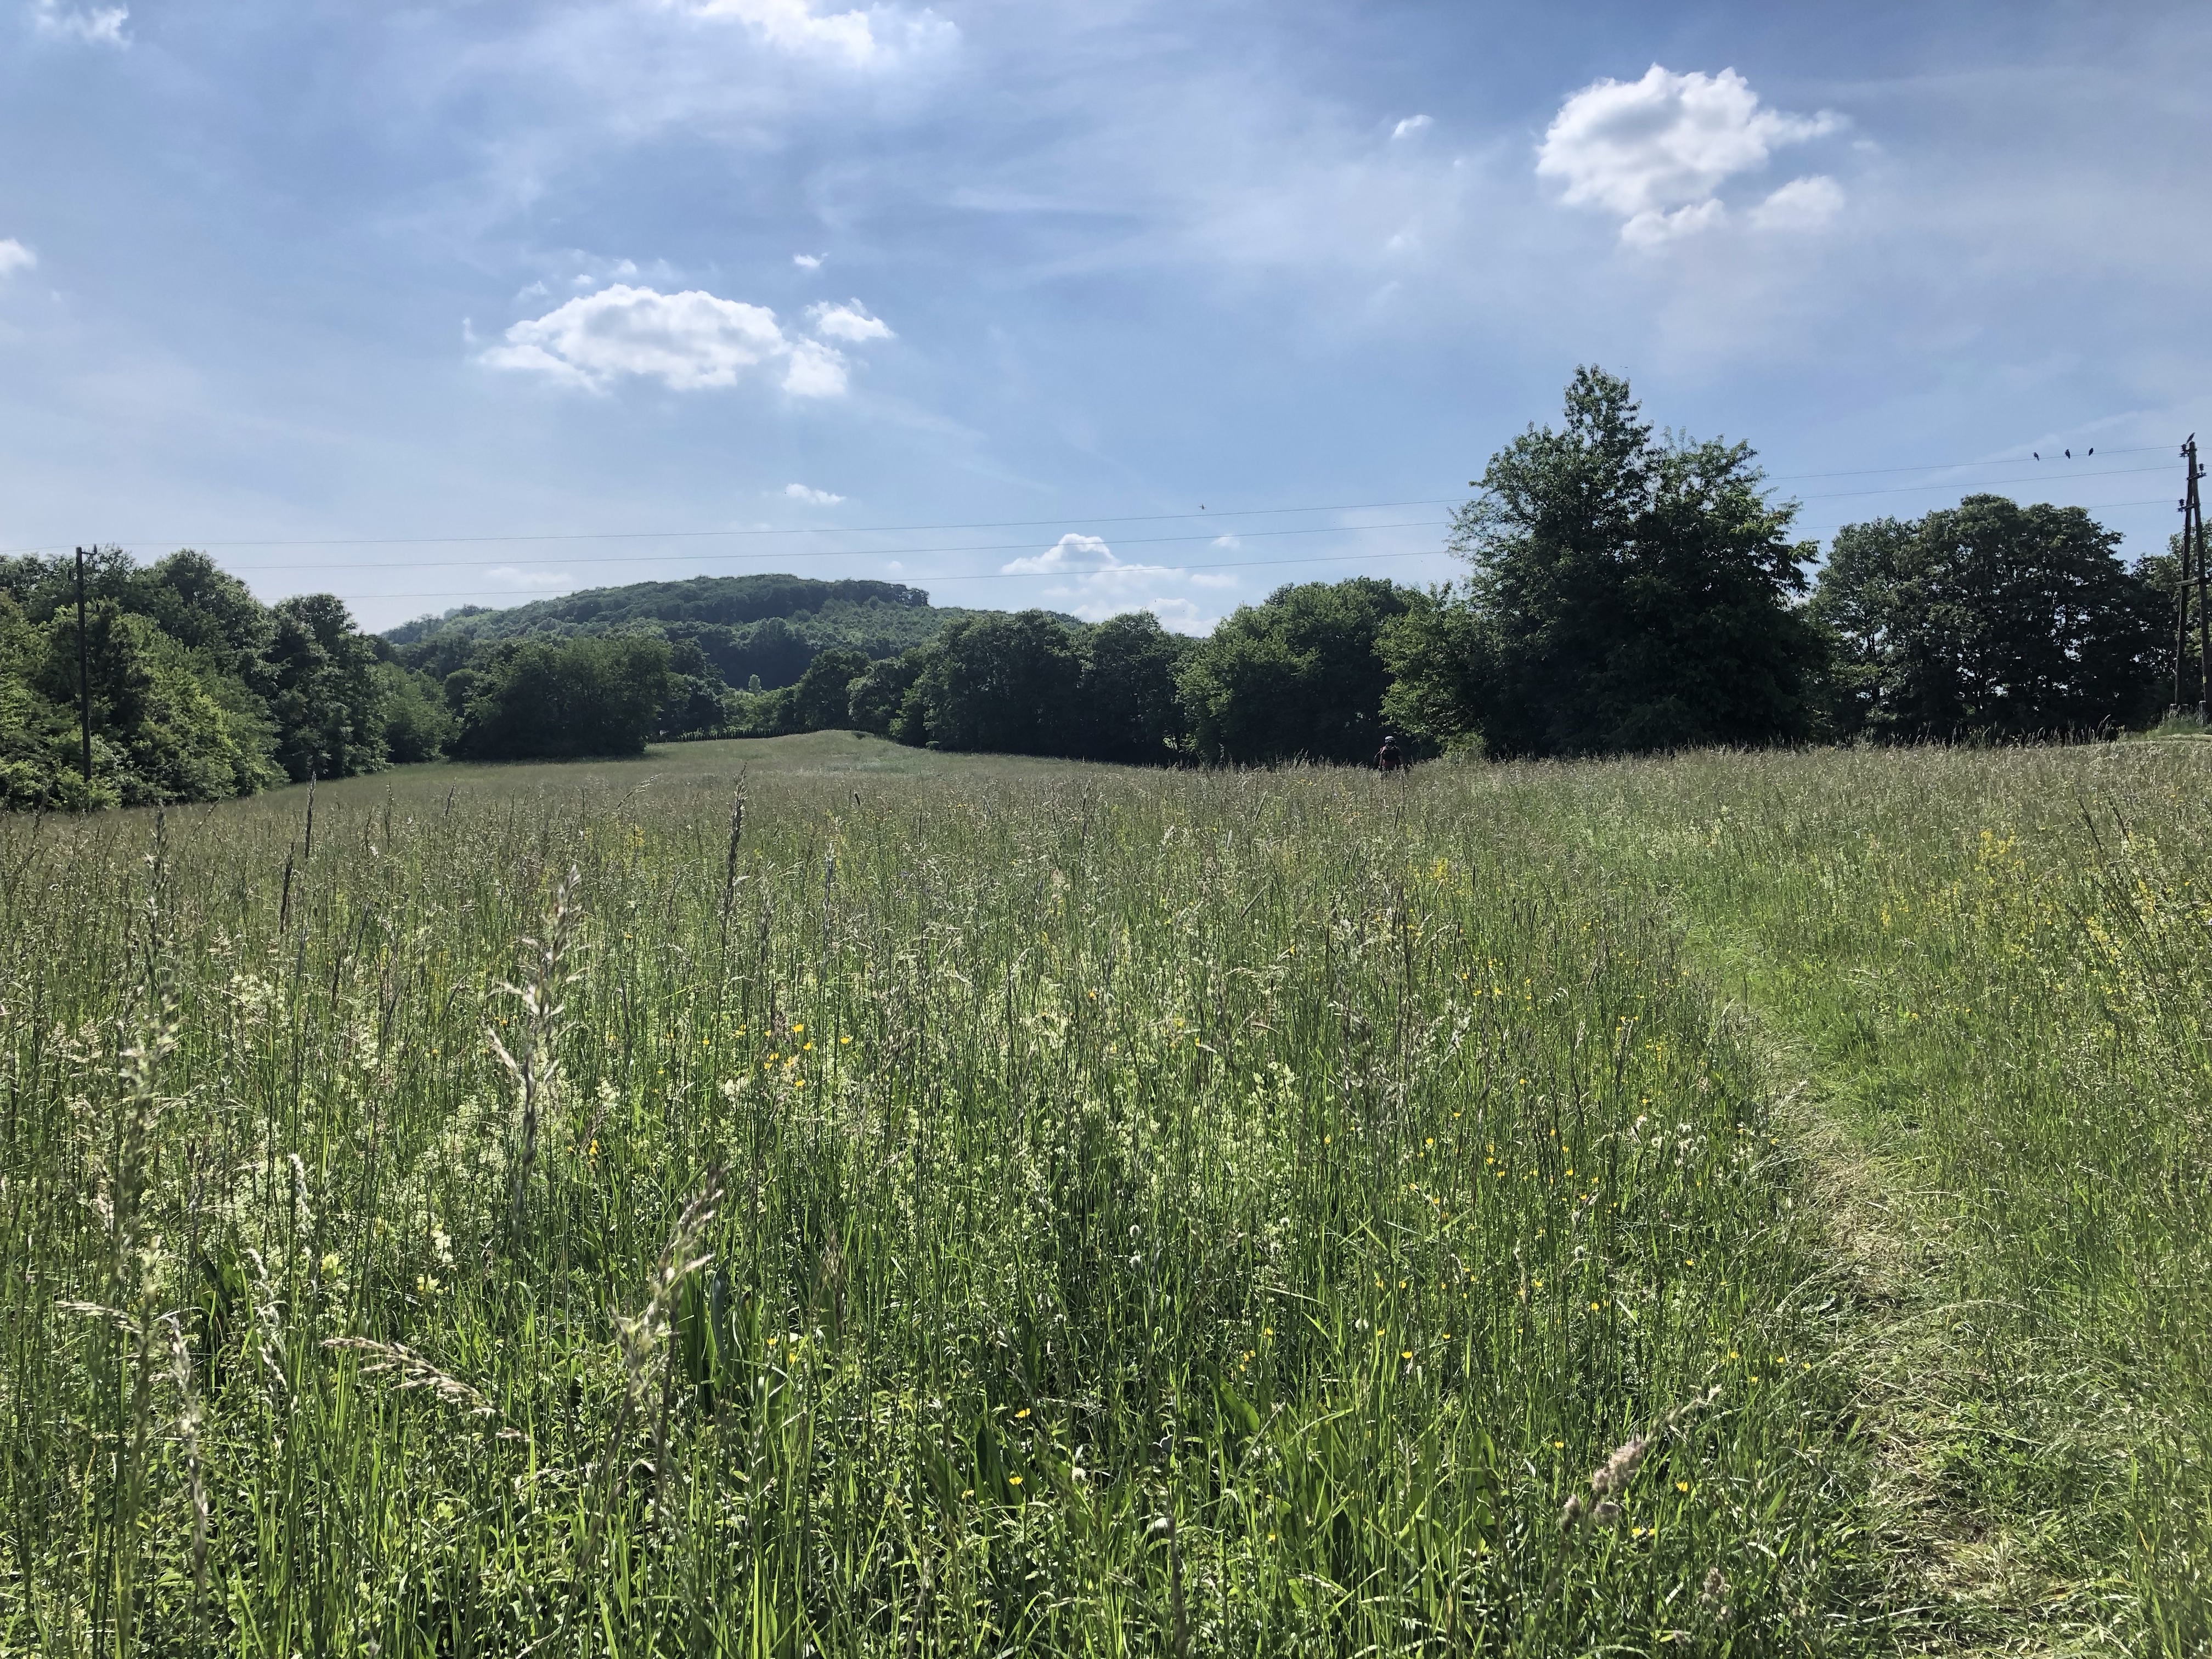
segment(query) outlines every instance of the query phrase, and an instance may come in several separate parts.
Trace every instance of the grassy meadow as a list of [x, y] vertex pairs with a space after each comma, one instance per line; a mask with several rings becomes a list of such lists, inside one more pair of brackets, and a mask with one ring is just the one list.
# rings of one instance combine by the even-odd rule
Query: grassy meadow
[[1723, 755], [1565, 766], [1174, 774], [936, 754], [824, 734], [681, 747], [613, 764], [407, 770], [239, 803], [0, 826], [0, 1383], [8, 1410], [0, 1650], [56, 1654], [1561, 1654], [2203, 1653], [2212, 1638], [2208, 1139], [2208, 745]]

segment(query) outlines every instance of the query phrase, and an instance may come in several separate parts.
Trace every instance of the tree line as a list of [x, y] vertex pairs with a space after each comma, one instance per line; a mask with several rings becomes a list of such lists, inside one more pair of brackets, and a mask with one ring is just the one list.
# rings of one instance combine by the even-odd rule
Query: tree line
[[[2124, 563], [2118, 537], [2082, 511], [1970, 495], [1955, 507], [1845, 526], [1819, 567], [1815, 544], [1792, 538], [1796, 506], [1771, 497], [1749, 446], [1656, 432], [1620, 378], [1584, 368], [1568, 386], [1561, 423], [1531, 427], [1494, 456], [1450, 533], [1468, 577], [1427, 590], [1375, 578], [1285, 586], [1194, 641], [1138, 612], [1088, 626], [1048, 612], [951, 612], [909, 647], [927, 596], [845, 596], [877, 637], [823, 647], [792, 633], [795, 684], [732, 685], [720, 659], [781, 641], [710, 631], [739, 623], [623, 613], [612, 632], [563, 637], [410, 626], [387, 638], [360, 633], [339, 599], [318, 594], [265, 605], [202, 554], [185, 550], [143, 568], [112, 549], [91, 560], [82, 644], [95, 751], [89, 792], [78, 772], [76, 581], [70, 560], [0, 559], [0, 804], [63, 807], [205, 799], [410, 762], [637, 754], [650, 740], [857, 728], [907, 744], [1139, 763], [1363, 763], [1389, 730], [1414, 753], [1562, 757], [1705, 745], [1844, 741], [2008, 740], [2118, 730], [2157, 719], [2173, 685], [2174, 555]], [[2185, 696], [2194, 696], [2203, 668], [2184, 660]]]

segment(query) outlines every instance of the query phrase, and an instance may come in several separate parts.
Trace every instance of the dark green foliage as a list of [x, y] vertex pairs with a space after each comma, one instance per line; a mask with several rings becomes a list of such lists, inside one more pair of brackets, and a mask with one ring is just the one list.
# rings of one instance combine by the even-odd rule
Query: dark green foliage
[[[88, 607], [84, 653], [94, 738], [94, 803], [116, 802], [126, 805], [213, 799], [252, 792], [272, 780], [265, 762], [238, 741], [231, 720], [195, 678], [187, 652], [145, 617], [125, 612], [105, 598]], [[18, 805], [82, 791], [82, 775], [62, 781], [79, 765], [79, 641], [74, 609], [55, 617], [27, 642], [26, 690], [46, 705], [45, 711], [27, 710], [36, 747], [47, 764], [9, 792]]]
[[33, 679], [43, 676], [49, 653], [47, 632], [27, 621], [14, 588], [0, 579], [0, 806], [15, 810], [44, 806], [81, 810], [89, 805], [114, 805], [113, 787], [96, 781], [88, 799], [79, 768], [80, 727], [73, 680], [67, 698], [58, 700], [44, 695]]
[[1180, 689], [1198, 753], [1205, 759], [1251, 764], [1297, 760], [1365, 762], [1379, 746], [1388, 673], [1378, 644], [1387, 626], [1406, 612], [1412, 600], [1408, 592], [1382, 578], [1358, 578], [1332, 585], [1315, 583], [1280, 587], [1261, 606], [1241, 607], [1190, 653], [1180, 672]]
[[869, 670], [869, 659], [855, 650], [831, 650], [817, 656], [788, 694], [795, 730], [810, 731], [845, 728], [850, 721], [850, 686]]
[[1451, 545], [1474, 566], [1466, 590], [1437, 601], [1465, 615], [1424, 618], [1393, 647], [1401, 674], [1413, 684], [1396, 706], [1421, 719], [1432, 742], [1479, 732], [1492, 754], [1573, 754], [1795, 740], [1812, 733], [1822, 653], [1820, 635], [1792, 604], [1812, 549], [1788, 541], [1795, 507], [1766, 501], [1748, 446], [1653, 434], [1622, 380], [1584, 367], [1568, 386], [1563, 428], [1532, 428], [1491, 459], [1479, 499], [1458, 512]]
[[687, 638], [670, 641], [669, 665], [661, 706], [656, 716], [656, 732], [664, 738], [722, 736], [730, 726], [728, 691], [721, 674], [696, 640]]
[[1481, 690], [1475, 671], [1484, 659], [1480, 613], [1449, 588], [1413, 595], [1407, 612], [1384, 629], [1379, 644], [1391, 681], [1383, 701], [1384, 722], [1416, 754], [1479, 750], [1482, 737], [1474, 714]]
[[1152, 613], [1139, 611], [1113, 617], [1085, 631], [1081, 639], [1083, 665], [1075, 752], [1094, 760], [1151, 764], [1167, 760], [1183, 736], [1183, 718], [1176, 676], [1194, 647], [1191, 641], [1165, 630]]
[[376, 769], [386, 762], [376, 654], [370, 641], [356, 631], [343, 602], [325, 593], [285, 599], [271, 609], [271, 633], [264, 655], [268, 678], [267, 698], [280, 730], [277, 761], [295, 781], [315, 776], [340, 776]]
[[[405, 624], [386, 635], [402, 661], [441, 679], [501, 640], [529, 637], [562, 638], [645, 632], [667, 639], [673, 647], [695, 643], [724, 684], [744, 688], [757, 677], [763, 690], [793, 686], [816, 655], [826, 650], [855, 650], [872, 661], [895, 657], [933, 640], [945, 623], [978, 612], [930, 606], [927, 593], [900, 584], [866, 580], [823, 581], [781, 574], [703, 578], [592, 590], [497, 611], [471, 606]], [[732, 714], [738, 729], [763, 732], [782, 717], [756, 710]]]
[[[145, 568], [113, 548], [97, 550], [85, 562], [91, 652], [95, 709], [94, 803], [209, 799], [257, 789], [289, 776], [338, 776], [380, 769], [391, 758], [434, 758], [450, 729], [430, 684], [389, 660], [385, 643], [358, 633], [343, 603], [330, 595], [301, 596], [267, 608], [204, 555], [185, 550]], [[0, 744], [10, 779], [0, 793], [12, 805], [46, 801], [83, 805], [76, 727], [75, 560], [28, 557], [0, 561], [0, 593], [9, 601], [15, 644], [0, 655]], [[56, 629], [66, 631], [66, 660], [54, 656]]]
[[605, 632], [640, 623], [684, 623], [740, 626], [771, 617], [787, 618], [837, 606], [928, 611], [927, 593], [901, 584], [865, 580], [820, 580], [778, 573], [730, 577], [700, 577], [591, 590], [501, 610], [471, 606], [404, 624], [386, 635], [395, 645], [412, 644], [443, 632], [490, 641], [550, 633]]
[[848, 692], [848, 720], [854, 728], [888, 736], [902, 703], [927, 659], [924, 653], [918, 650], [871, 663], [860, 677], [852, 682]]
[[417, 763], [438, 759], [444, 754], [459, 729], [459, 721], [434, 683], [392, 662], [380, 662], [374, 669], [384, 721], [384, 736], [390, 760], [395, 763]]
[[2021, 504], [1982, 494], [1916, 520], [1884, 520], [1846, 527], [1838, 535], [1810, 609], [1838, 639], [1836, 696], [1840, 728], [1883, 738], [2020, 738], [2140, 721], [2158, 705], [2161, 671], [2171, 695], [2171, 589], [2161, 594], [2151, 572], [2129, 570], [2115, 556], [2119, 539], [2079, 508]]
[[562, 641], [526, 640], [502, 644], [456, 689], [459, 675], [448, 678], [448, 695], [463, 696], [462, 726], [454, 752], [477, 760], [638, 754], [652, 735], [666, 693], [669, 649], [662, 641], [631, 635]]
[[715, 665], [726, 679], [736, 684], [757, 678], [764, 689], [774, 690], [795, 684], [817, 652], [813, 643], [782, 617], [768, 617], [740, 633], [726, 629], [703, 629], [694, 636], [703, 647], [711, 647]]
[[906, 701], [918, 703], [929, 744], [945, 749], [1022, 754], [1067, 753], [1069, 732], [1080, 723], [1077, 701], [1085, 665], [1067, 627], [1049, 613], [1033, 610], [1017, 613], [982, 613], [948, 625], [931, 651]]

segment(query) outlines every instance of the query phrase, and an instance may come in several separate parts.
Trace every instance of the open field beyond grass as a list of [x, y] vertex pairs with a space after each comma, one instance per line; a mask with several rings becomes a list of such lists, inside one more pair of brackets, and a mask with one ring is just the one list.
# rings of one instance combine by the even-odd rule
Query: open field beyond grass
[[2207, 750], [2180, 742], [2049, 750], [1723, 755], [1578, 766], [1428, 768], [1404, 785], [1347, 771], [1176, 775], [934, 754], [821, 735], [683, 747], [608, 766], [414, 769], [319, 790], [295, 790], [216, 808], [0, 823], [0, 1389], [9, 1403], [0, 1648], [60, 1654], [631, 1654], [2201, 1652], [2212, 1638], [2208, 1032]]

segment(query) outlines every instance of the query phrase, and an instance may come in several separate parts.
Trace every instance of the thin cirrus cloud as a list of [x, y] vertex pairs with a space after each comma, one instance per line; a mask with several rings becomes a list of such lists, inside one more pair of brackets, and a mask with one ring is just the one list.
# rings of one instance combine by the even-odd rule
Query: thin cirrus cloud
[[[658, 379], [674, 391], [728, 387], [750, 374], [776, 377], [783, 391], [797, 398], [842, 397], [848, 386], [848, 361], [835, 346], [787, 331], [771, 309], [694, 289], [672, 294], [618, 283], [508, 327], [502, 343], [482, 353], [478, 361], [491, 368], [538, 374], [559, 383], [600, 392], [624, 377]], [[890, 330], [853, 302], [850, 307], [817, 307], [817, 330], [852, 343], [892, 337]]]
[[37, 263], [37, 257], [33, 252], [19, 240], [10, 238], [0, 239], [0, 278], [18, 271], [34, 268]]
[[124, 48], [131, 44], [124, 31], [129, 17], [128, 6], [84, 6], [64, 4], [58, 0], [34, 0], [31, 14], [36, 32], [50, 37], [75, 40], [85, 44]]
[[1093, 622], [1139, 610], [1153, 612], [1164, 625], [1186, 632], [1205, 632], [1213, 623], [1191, 599], [1163, 591], [1183, 582], [1199, 583], [1200, 579], [1170, 567], [1125, 562], [1117, 557], [1103, 538], [1069, 532], [1043, 553], [1018, 558], [1001, 567], [1002, 574], [1060, 578], [1059, 584], [1043, 588], [1043, 598], [1064, 603], [1080, 619]]
[[[1729, 217], [1719, 188], [1733, 177], [1765, 169], [1776, 149], [1834, 133], [1846, 124], [1832, 111], [1801, 117], [1764, 106], [1754, 89], [1735, 71], [1674, 73], [1655, 63], [1638, 82], [1601, 79], [1566, 98], [1540, 146], [1536, 172], [1563, 184], [1565, 204], [1595, 207], [1620, 216], [1622, 242], [1648, 247], [1717, 228]], [[1843, 191], [1832, 179], [1813, 174], [1785, 184], [1751, 211], [1751, 222], [1764, 230], [1808, 230], [1831, 221], [1843, 204]]]
[[510, 565], [490, 568], [485, 571], [486, 578], [506, 586], [525, 591], [562, 591], [577, 586], [577, 579], [564, 573], [544, 570], [531, 570]]
[[732, 21], [743, 26], [765, 45], [795, 56], [811, 57], [858, 69], [883, 68], [917, 49], [957, 34], [956, 27], [926, 9], [917, 14], [901, 14], [882, 8], [818, 13], [809, 0], [652, 0], [658, 9], [679, 13], [707, 22]]
[[1433, 125], [1432, 118], [1425, 113], [1419, 113], [1397, 121], [1391, 134], [1394, 139], [1403, 139], [1414, 136]]

